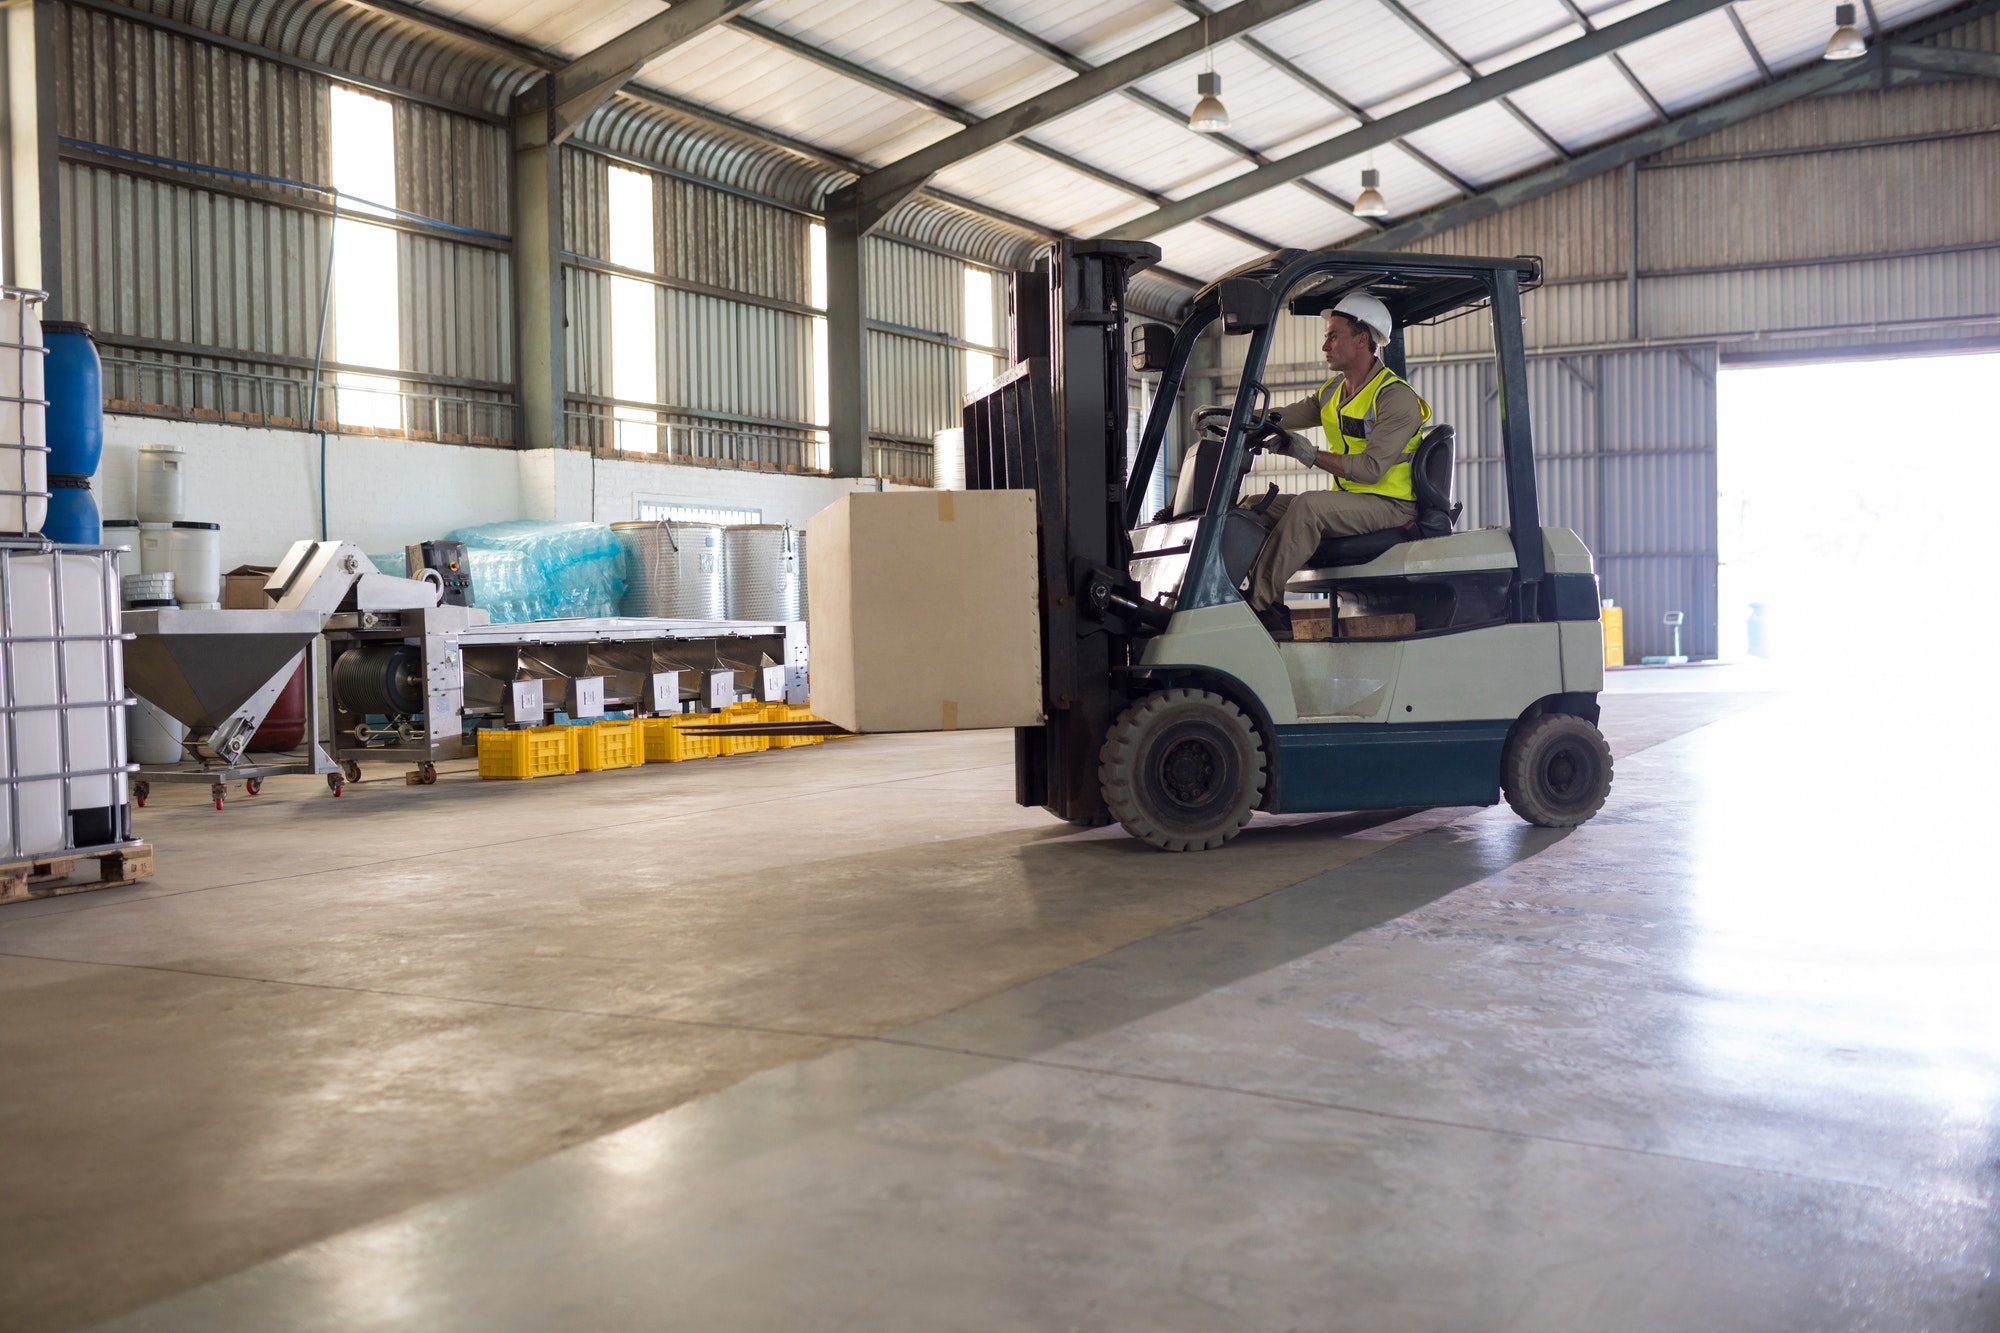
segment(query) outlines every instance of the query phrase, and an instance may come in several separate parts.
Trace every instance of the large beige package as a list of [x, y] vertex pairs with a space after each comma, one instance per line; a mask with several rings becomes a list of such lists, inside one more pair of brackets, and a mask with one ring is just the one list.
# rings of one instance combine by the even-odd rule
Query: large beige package
[[810, 705], [815, 714], [853, 732], [929, 731], [1034, 725], [1043, 722], [1035, 496], [1027, 490], [1000, 491], [857, 493], [844, 496], [809, 520]]

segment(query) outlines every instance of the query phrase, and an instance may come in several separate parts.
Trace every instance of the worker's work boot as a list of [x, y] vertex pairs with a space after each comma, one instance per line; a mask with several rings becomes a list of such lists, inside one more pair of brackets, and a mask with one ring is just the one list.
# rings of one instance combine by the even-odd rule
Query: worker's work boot
[[1257, 610], [1256, 614], [1259, 620], [1270, 633], [1275, 642], [1293, 642], [1293, 630], [1288, 607], [1281, 603], [1273, 606]]

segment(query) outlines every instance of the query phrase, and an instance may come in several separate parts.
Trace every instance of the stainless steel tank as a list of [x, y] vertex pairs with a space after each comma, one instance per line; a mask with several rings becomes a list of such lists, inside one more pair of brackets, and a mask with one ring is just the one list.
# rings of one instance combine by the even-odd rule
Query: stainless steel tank
[[733, 525], [725, 530], [728, 614], [731, 619], [761, 621], [797, 621], [805, 618], [804, 532], [784, 524]]
[[612, 524], [625, 555], [628, 586], [620, 608], [628, 616], [692, 619], [724, 619], [727, 613], [723, 528], [718, 525], [665, 521], [633, 521]]

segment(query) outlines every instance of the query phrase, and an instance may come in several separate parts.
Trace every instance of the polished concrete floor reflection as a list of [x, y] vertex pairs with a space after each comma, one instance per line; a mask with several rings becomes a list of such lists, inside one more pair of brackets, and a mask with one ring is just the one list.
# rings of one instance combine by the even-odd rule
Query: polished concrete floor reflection
[[1835, 687], [1783, 688], [1747, 669], [1621, 673], [1605, 701], [1618, 785], [1599, 819], [1568, 834], [1530, 829], [1501, 808], [1259, 821], [1224, 852], [1173, 858], [1013, 807], [1005, 736], [873, 738], [798, 752], [521, 786], [365, 784], [337, 803], [298, 784], [218, 814], [181, 799], [145, 812], [163, 867], [155, 885], [0, 911], [0, 1111], [1, 1326], [158, 1329], [1991, 1329], [2000, 1325], [2000, 934], [1990, 850], [1992, 718], [1974, 701], [1918, 732]]

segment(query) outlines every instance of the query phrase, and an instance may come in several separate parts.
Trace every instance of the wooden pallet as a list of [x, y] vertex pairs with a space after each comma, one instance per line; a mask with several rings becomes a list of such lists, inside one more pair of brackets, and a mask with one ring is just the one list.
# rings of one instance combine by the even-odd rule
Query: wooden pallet
[[[153, 847], [142, 843], [105, 852], [54, 856], [16, 863], [0, 864], [0, 904], [69, 894], [135, 883], [150, 878], [154, 870]], [[98, 867], [98, 879], [76, 882], [71, 879], [79, 860], [96, 860]]]

